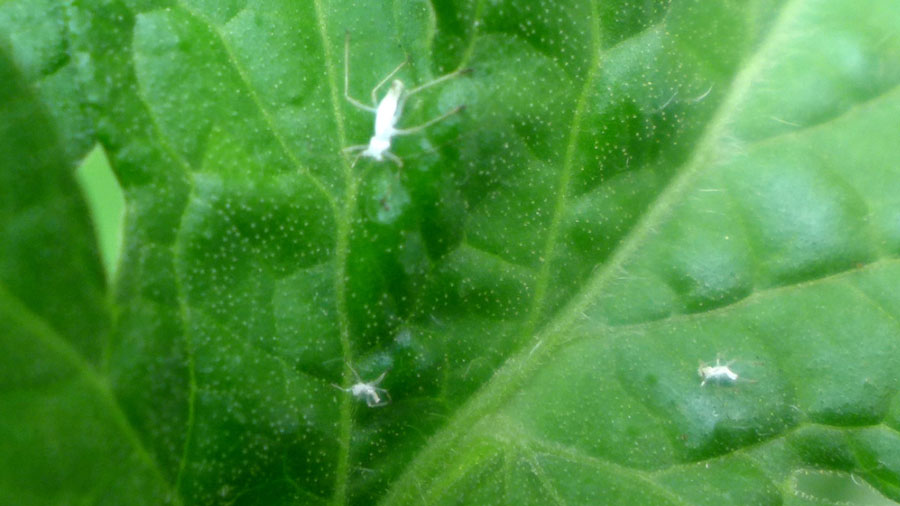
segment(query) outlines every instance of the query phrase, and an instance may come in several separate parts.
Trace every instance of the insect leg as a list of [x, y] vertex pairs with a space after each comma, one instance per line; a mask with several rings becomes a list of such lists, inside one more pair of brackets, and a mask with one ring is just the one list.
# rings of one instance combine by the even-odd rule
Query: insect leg
[[392, 399], [389, 393], [386, 389], [375, 387], [373, 389], [383, 394], [385, 398], [381, 400], [377, 403], [372, 406], [373, 407], [386, 405], [392, 403]]
[[389, 151], [385, 151], [383, 154], [387, 157], [392, 161], [397, 164], [399, 168], [403, 168], [403, 163], [401, 159], [397, 156]]
[[415, 133], [425, 129], [432, 125], [464, 110], [466, 106], [461, 105], [439, 116], [414, 127], [399, 129], [395, 129], [395, 135], [405, 135]]
[[355, 157], [351, 163], [350, 168], [353, 169], [359, 160], [362, 156], [362, 151], [360, 151], [360, 153]]
[[346, 362], [347, 367], [350, 369], [356, 379], [357, 383], [363, 383], [363, 382], [355, 369], [351, 366], [349, 362]]
[[388, 371], [386, 370], [374, 380], [370, 382], [370, 385], [374, 385], [373, 386], [377, 385], [383, 380], [386, 375]]
[[428, 88], [464, 74], [472, 72], [472, 68], [468, 68], [464, 69], [461, 69], [444, 75], [407, 91], [407, 96], [412, 95]]
[[368, 106], [349, 95], [349, 54], [350, 34], [347, 30], [345, 37], [345, 72], [344, 93], [345, 99], [357, 108], [371, 112], [376, 112], [376, 107]]
[[407, 64], [409, 60], [407, 55], [407, 58], [402, 62], [384, 78], [372, 89], [371, 93], [372, 103], [376, 104], [378, 103], [377, 96], [377, 91], [385, 84], [403, 67]]

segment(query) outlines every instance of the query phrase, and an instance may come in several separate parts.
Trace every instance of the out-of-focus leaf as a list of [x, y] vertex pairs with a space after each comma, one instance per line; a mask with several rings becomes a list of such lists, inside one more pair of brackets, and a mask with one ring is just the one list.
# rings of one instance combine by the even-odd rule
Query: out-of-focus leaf
[[0, 503], [22, 505], [94, 503], [101, 504], [158, 504], [172, 494], [113, 392], [103, 372], [108, 364], [110, 319], [105, 283], [88, 214], [73, 176], [74, 164], [69, 155], [80, 149], [60, 139], [60, 127], [43, 103], [41, 86], [49, 81], [29, 72], [13, 59], [16, 52], [5, 40], [0, 40], [0, 157], [0, 457]]

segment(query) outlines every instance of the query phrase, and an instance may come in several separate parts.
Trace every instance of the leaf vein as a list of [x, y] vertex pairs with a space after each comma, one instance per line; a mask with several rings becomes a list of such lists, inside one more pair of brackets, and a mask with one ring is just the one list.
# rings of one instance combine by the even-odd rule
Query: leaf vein
[[574, 464], [594, 468], [604, 472], [634, 478], [646, 484], [676, 504], [690, 506], [684, 499], [670, 489], [657, 482], [647, 473], [637, 469], [626, 467], [608, 460], [585, 454], [576, 448], [554, 442], [545, 441], [535, 438], [531, 435], [527, 435], [529, 445], [536, 445], [538, 452], [531, 448], [525, 447], [535, 453], [543, 453]]
[[[336, 272], [334, 278], [334, 287], [342, 353], [344, 360], [342, 379], [342, 385], [351, 385], [354, 380], [350, 364], [353, 360], [350, 321], [346, 290], [347, 264], [350, 246], [349, 241], [353, 217], [356, 206], [358, 181], [346, 157], [340, 156], [345, 181], [343, 209], [336, 216], [337, 230], [335, 252]], [[351, 396], [341, 396], [339, 408], [338, 435], [339, 446], [332, 503], [337, 506], [345, 505], [348, 501], [348, 484], [350, 469], [350, 449], [353, 426], [353, 408]], [[338, 141], [341, 146], [346, 146], [345, 120], [341, 109], [335, 73], [334, 58], [329, 44], [324, 7], [321, 0], [315, 0], [314, 4], [324, 57], [332, 107], [335, 119]]]
[[195, 414], [195, 404], [197, 389], [194, 350], [189, 324], [190, 316], [190, 311], [182, 280], [183, 275], [178, 268], [179, 264], [178, 259], [183, 255], [182, 241], [185, 221], [192, 200], [196, 199], [196, 185], [191, 173], [189, 171], [190, 190], [179, 220], [178, 231], [171, 249], [175, 272], [174, 281], [181, 319], [181, 325], [188, 363], [188, 378], [189, 382], [188, 403], [188, 409], [184, 444], [178, 465], [175, 483], [176, 491], [180, 490], [182, 481], [190, 454], [191, 444], [196, 421]]
[[267, 128], [278, 143], [282, 151], [292, 163], [297, 171], [303, 173], [323, 195], [327, 200], [333, 211], [337, 208], [334, 198], [318, 177], [302, 164], [293, 151], [287, 146], [287, 142], [276, 127], [270, 113], [263, 105], [258, 93], [252, 85], [248, 76], [242, 65], [238, 61], [231, 46], [219, 27], [200, 12], [188, 5], [182, 0], [175, 0], [181, 8], [196, 19], [202, 22], [218, 39], [229, 61], [241, 80], [250, 97], [266, 124]]
[[593, 57], [574, 112], [562, 170], [557, 185], [557, 195], [542, 257], [542, 262], [535, 287], [534, 296], [524, 328], [525, 338], [532, 333], [538, 322], [546, 301], [546, 294], [550, 281], [553, 258], [557, 243], [563, 215], [564, 215], [568, 197], [570, 181], [583, 118], [588, 105], [588, 100], [593, 90], [593, 85], [600, 63], [602, 54], [596, 1], [592, 1], [590, 5], [591, 9], [591, 34], [592, 46], [591, 50]]
[[106, 378], [102, 377], [84, 357], [42, 317], [36, 314], [22, 301], [8, 290], [4, 283], [0, 282], [0, 307], [5, 307], [8, 316], [41, 340], [43, 344], [70, 364], [94, 389], [99, 398], [107, 407], [112, 420], [132, 447], [139, 460], [144, 463], [160, 483], [164, 485], [177, 503], [181, 502], [171, 483], [167, 480], [155, 456], [147, 449], [110, 386]]
[[728, 115], [734, 110], [738, 109], [737, 103], [748, 90], [755, 74], [763, 64], [762, 57], [769, 51], [769, 46], [777, 43], [778, 39], [775, 35], [794, 14], [797, 4], [806, 0], [790, 0], [761, 48], [749, 58], [748, 62], [732, 81], [730, 92], [724, 100], [700, 139], [691, 157], [671, 183], [661, 192], [614, 252], [607, 263], [596, 271], [592, 278], [588, 281], [584, 290], [576, 296], [540, 334], [554, 334], [571, 323], [574, 317], [582, 312], [590, 303], [592, 297], [603, 290], [615, 273], [653, 232], [675, 203], [690, 186], [694, 179], [714, 156], [714, 144], [723, 133], [728, 123]]

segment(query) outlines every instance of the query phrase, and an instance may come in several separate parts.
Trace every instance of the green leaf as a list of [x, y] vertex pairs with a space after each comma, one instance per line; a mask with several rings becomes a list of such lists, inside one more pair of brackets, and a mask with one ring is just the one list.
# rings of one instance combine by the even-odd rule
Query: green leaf
[[[893, 0], [799, 0], [596, 2], [458, 1], [330, 2], [186, 0], [77, 0], [67, 3], [11, 1], [0, 3], [4, 88], [3, 243], [1, 343], [11, 361], [3, 380], [2, 420], [0, 497], [16, 503], [125, 502], [204, 504], [811, 504], [900, 500], [900, 377], [900, 263], [900, 4]], [[372, 136], [372, 116], [344, 100], [344, 40], [349, 33], [350, 95], [368, 103], [369, 89], [408, 57], [397, 77], [413, 87], [460, 68], [474, 70], [410, 97], [399, 125], [417, 125], [463, 104], [467, 110], [414, 135], [393, 139], [402, 167], [340, 152]], [[105, 287], [87, 211], [69, 172], [95, 138], [103, 145], [126, 200], [122, 255], [113, 285]], [[376, 409], [340, 390], [358, 381], [381, 376], [392, 402]], [[697, 365], [723, 360], [739, 379], [700, 381]], [[48, 93], [42, 83], [57, 66], [67, 69]]]
[[[73, 72], [65, 65], [48, 70], [29, 69], [27, 63], [37, 63], [46, 54], [28, 55], [16, 41], [0, 40], [0, 205], [0, 457], [0, 503], [27, 505], [90, 503], [154, 504], [167, 494], [159, 471], [102, 374], [108, 365], [111, 320], [104, 280], [88, 215], [73, 176], [74, 158], [82, 148], [83, 133], [58, 130], [75, 124], [87, 124], [86, 118], [73, 115], [60, 124], [51, 119], [68, 105], [55, 102], [47, 108], [47, 97], [72, 96], [72, 90], [53, 92], [60, 74]], [[0, 8], [0, 20], [12, 10], [26, 6], [9, 2]], [[31, 40], [37, 47], [48, 40]], [[15, 57], [25, 53], [25, 63]]]

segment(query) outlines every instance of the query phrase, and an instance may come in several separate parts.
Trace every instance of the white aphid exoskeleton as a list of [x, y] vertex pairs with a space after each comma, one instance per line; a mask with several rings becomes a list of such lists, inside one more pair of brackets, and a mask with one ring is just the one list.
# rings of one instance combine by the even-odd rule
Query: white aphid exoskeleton
[[460, 105], [439, 116], [414, 127], [404, 128], [396, 128], [401, 115], [406, 99], [410, 96], [437, 84], [471, 71], [471, 69], [462, 69], [446, 74], [431, 81], [408, 90], [401, 80], [395, 79], [382, 99], [378, 101], [377, 92], [383, 86], [403, 67], [408, 63], [408, 59], [403, 61], [371, 90], [372, 105], [366, 105], [349, 95], [349, 46], [350, 36], [348, 31], [345, 40], [345, 74], [344, 93], [346, 100], [358, 108], [375, 114], [374, 132], [368, 144], [355, 145], [344, 148], [344, 152], [360, 152], [354, 160], [353, 165], [363, 156], [382, 162], [386, 157], [402, 167], [402, 160], [390, 151], [393, 136], [416, 133], [463, 110], [466, 106]]
[[356, 379], [356, 383], [347, 388], [343, 388], [335, 384], [331, 385], [345, 392], [351, 393], [354, 397], [361, 400], [365, 400], [368, 407], [378, 407], [386, 405], [392, 401], [389, 392], [385, 389], [377, 386], [384, 378], [388, 371], [386, 370], [374, 380], [367, 382], [363, 381], [355, 370], [347, 364]]
[[708, 365], [702, 362], [698, 369], [698, 374], [701, 378], [701, 387], [705, 385], [707, 382], [711, 382], [731, 384], [738, 380], [738, 374], [733, 371], [730, 367], [734, 360], [722, 364], [719, 358], [717, 357], [715, 366]]

